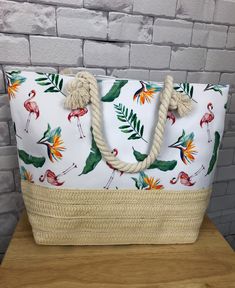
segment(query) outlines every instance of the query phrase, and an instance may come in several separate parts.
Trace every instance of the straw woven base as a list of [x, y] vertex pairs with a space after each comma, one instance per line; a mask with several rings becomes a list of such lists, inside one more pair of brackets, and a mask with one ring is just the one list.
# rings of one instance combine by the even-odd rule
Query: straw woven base
[[192, 191], [140, 190], [105, 190], [51, 189], [22, 181], [22, 191], [29, 219], [33, 229], [33, 233], [36, 243], [47, 245], [94, 245], [129, 244], [155, 244], [190, 243], [196, 241], [203, 218], [211, 193], [211, 189], [204, 189]]

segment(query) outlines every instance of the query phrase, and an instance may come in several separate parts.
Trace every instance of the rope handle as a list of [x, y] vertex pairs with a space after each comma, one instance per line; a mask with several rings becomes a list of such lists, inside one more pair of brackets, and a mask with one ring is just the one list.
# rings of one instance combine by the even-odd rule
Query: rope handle
[[83, 71], [76, 74], [74, 78], [66, 84], [66, 88], [68, 95], [65, 100], [64, 107], [70, 109], [84, 108], [90, 101], [92, 110], [91, 124], [93, 131], [92, 131], [96, 144], [105, 160], [115, 169], [123, 172], [134, 173], [147, 169], [156, 159], [158, 157], [163, 140], [165, 126], [167, 118], [167, 114], [168, 110], [177, 110], [180, 117], [182, 117], [188, 114], [192, 109], [192, 100], [187, 95], [175, 91], [173, 87], [173, 79], [170, 75], [166, 76], [163, 89], [160, 93], [160, 104], [158, 118], [154, 132], [152, 145], [148, 156], [142, 161], [134, 163], [130, 163], [120, 160], [111, 152], [104, 139], [102, 131], [102, 114], [97, 81], [91, 73]]

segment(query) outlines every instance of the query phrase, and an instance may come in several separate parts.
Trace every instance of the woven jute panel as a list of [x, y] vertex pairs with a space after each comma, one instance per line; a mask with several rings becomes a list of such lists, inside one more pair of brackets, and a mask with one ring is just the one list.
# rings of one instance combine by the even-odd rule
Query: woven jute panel
[[100, 245], [123, 244], [158, 244], [191, 243], [196, 241], [206, 208], [208, 204], [212, 188], [208, 189], [182, 191], [166, 190], [91, 190], [69, 189], [59, 189], [42, 187], [22, 180], [22, 189], [24, 200], [36, 243], [47, 245]]

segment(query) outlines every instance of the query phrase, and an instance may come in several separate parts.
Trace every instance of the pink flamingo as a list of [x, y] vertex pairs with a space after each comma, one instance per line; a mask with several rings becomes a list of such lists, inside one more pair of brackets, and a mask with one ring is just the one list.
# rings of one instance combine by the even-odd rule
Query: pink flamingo
[[87, 108], [77, 108], [79, 109], [75, 109], [70, 112], [68, 116], [68, 119], [71, 123], [71, 118], [73, 117], [77, 117], [77, 126], [80, 134], [80, 138], [84, 138], [85, 136], [83, 132], [80, 120], [80, 117], [85, 116], [83, 115], [87, 114], [88, 110]]
[[192, 186], [197, 182], [192, 182], [192, 178], [193, 178], [199, 174], [199, 173], [205, 169], [205, 168], [202, 164], [201, 168], [192, 175], [190, 176], [186, 173], [182, 171], [179, 173], [177, 178], [176, 179], [175, 177], [170, 180], [171, 185], [172, 184], [176, 184], [180, 179], [180, 183], [185, 186]]
[[[110, 186], [113, 180], [115, 175], [115, 171], [116, 171], [118, 170], [114, 168], [110, 163], [106, 162], [106, 164], [107, 164], [109, 168], [113, 170], [111, 175], [108, 181], [104, 187], [105, 189], [109, 189]], [[113, 156], [117, 156], [118, 155], [118, 151], [115, 147], [115, 149], [113, 149], [111, 153], [115, 155]], [[120, 176], [125, 172], [121, 171], [120, 171]]]
[[207, 129], [208, 139], [208, 143], [212, 142], [210, 130], [209, 125], [209, 123], [213, 121], [214, 117], [214, 115], [212, 111], [213, 110], [213, 106], [212, 103], [208, 103], [207, 108], [209, 112], [208, 114], [208, 112], [204, 114], [204, 115], [200, 121], [200, 126], [202, 127], [204, 123], [207, 124]]
[[168, 111], [167, 114], [167, 119], [172, 120], [172, 125], [175, 123], [176, 119], [176, 118], [173, 112], [172, 111]]
[[24, 130], [25, 130], [27, 134], [28, 132], [29, 125], [30, 123], [31, 115], [33, 112], [36, 116], [36, 120], [39, 116], [39, 109], [37, 103], [34, 101], [30, 101], [36, 96], [36, 92], [35, 90], [31, 90], [29, 94], [28, 95], [30, 98], [24, 102], [24, 106], [27, 111], [29, 112], [29, 115], [27, 119], [26, 126]]
[[70, 171], [75, 168], [77, 168], [77, 166], [74, 162], [72, 165], [62, 172], [56, 176], [54, 172], [49, 169], [45, 171], [44, 175], [41, 175], [39, 179], [40, 182], [44, 182], [45, 178], [47, 178], [47, 182], [52, 185], [57, 186], [61, 186], [63, 185], [65, 181], [61, 182], [57, 179], [60, 177], [66, 174]]

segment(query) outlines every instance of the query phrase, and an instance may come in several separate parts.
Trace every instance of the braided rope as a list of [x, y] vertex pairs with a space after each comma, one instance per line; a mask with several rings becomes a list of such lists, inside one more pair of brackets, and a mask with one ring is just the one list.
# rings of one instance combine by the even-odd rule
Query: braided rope
[[160, 99], [161, 103], [159, 109], [158, 120], [154, 132], [152, 146], [148, 155], [144, 160], [136, 163], [130, 163], [120, 160], [115, 156], [111, 152], [104, 139], [102, 131], [102, 117], [99, 93], [98, 92], [98, 86], [97, 81], [93, 75], [88, 72], [84, 71], [76, 74], [73, 80], [68, 83], [66, 87], [68, 94], [65, 101], [65, 108], [71, 109], [84, 108], [90, 101], [92, 109], [91, 125], [93, 129], [93, 134], [96, 144], [105, 160], [113, 166], [117, 170], [129, 173], [135, 173], [143, 170], [149, 167], [156, 159], [159, 154], [163, 139], [165, 125], [167, 118], [168, 109], [172, 110], [177, 109], [180, 116], [186, 115], [192, 109], [191, 99], [181, 93], [176, 92], [173, 88], [173, 78], [170, 76], [166, 76], [164, 83], [164, 87], [160, 95]]

